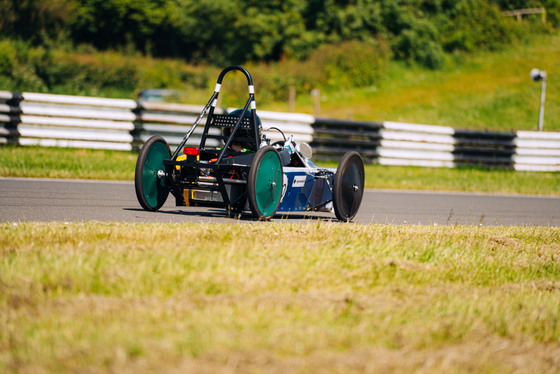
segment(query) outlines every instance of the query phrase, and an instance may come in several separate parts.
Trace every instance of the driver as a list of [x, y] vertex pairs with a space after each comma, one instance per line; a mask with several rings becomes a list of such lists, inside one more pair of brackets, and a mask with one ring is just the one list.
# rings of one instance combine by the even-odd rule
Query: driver
[[[235, 136], [237, 138], [246, 138], [248, 141], [232, 141], [230, 144], [230, 148], [235, 151], [241, 152], [246, 151], [256, 151], [257, 147], [254, 143], [254, 141], [249, 141], [249, 139], [253, 140], [255, 135], [253, 129], [239, 128]], [[262, 124], [260, 118], [256, 115], [257, 120], [258, 134], [259, 139], [262, 131]], [[232, 128], [223, 128], [223, 135], [229, 137], [232, 131]], [[239, 116], [243, 111], [243, 109], [238, 109], [229, 113], [229, 115], [234, 115]], [[247, 110], [244, 117], [251, 118], [251, 111]]]

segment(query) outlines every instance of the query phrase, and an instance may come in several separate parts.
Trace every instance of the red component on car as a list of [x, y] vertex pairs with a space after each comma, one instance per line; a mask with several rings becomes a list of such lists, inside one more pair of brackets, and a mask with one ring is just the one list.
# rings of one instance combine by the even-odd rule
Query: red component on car
[[200, 155], [200, 150], [199, 148], [191, 147], [185, 147], [184, 149], [184, 153], [185, 155], [196, 156]]

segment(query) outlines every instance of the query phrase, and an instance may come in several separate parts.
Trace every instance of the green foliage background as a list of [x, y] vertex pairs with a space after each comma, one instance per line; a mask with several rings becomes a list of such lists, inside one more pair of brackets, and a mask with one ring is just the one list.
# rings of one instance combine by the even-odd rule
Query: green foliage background
[[477, 48], [494, 48], [518, 36], [520, 31], [511, 20], [500, 16], [500, 9], [507, 9], [543, 6], [547, 8], [549, 24], [556, 27], [559, 21], [560, 1], [480, 0], [306, 0], [270, 0], [264, 1], [246, 0], [52, 0], [47, 2], [40, 0], [1, 0], [0, 5], [0, 33], [10, 38], [23, 39], [37, 46], [52, 42], [68, 41], [76, 45], [85, 43], [101, 50], [110, 49], [133, 50], [158, 57], [180, 57], [192, 62], [209, 62], [219, 65], [249, 61], [274, 61], [286, 57], [302, 58], [307, 56], [320, 45], [350, 40], [373, 42], [379, 39], [387, 40], [398, 58], [414, 60], [428, 66], [438, 66], [443, 51], [470, 50]]
[[[377, 86], [382, 76], [387, 73], [389, 63], [396, 60], [410, 66], [438, 70], [462, 54], [497, 50], [536, 33], [553, 33], [560, 22], [560, 0], [396, 0], [220, 0], [21, 0], [0, 0], [0, 88], [6, 90], [125, 97], [141, 88], [187, 87], [190, 92], [207, 89], [219, 68], [232, 64], [248, 64], [261, 75], [259, 101], [285, 101], [289, 86], [297, 87], [298, 93], [307, 93], [313, 88], [332, 90]], [[526, 17], [523, 24], [501, 14], [502, 10], [541, 6], [547, 9], [547, 25], [541, 24], [539, 15]], [[240, 80], [239, 89], [246, 90]]]
[[278, 0], [257, 1], [253, 0], [55, 0], [0, 0], [0, 33], [5, 36], [30, 42], [33, 46], [65, 42], [75, 45], [86, 44], [101, 50], [118, 49], [139, 52], [157, 57], [179, 57], [191, 62], [208, 62], [219, 65], [252, 61], [276, 61], [283, 58], [305, 58], [321, 45], [351, 40], [373, 43], [379, 40], [386, 40], [397, 58], [416, 61], [424, 65], [436, 67], [441, 63], [442, 53], [458, 50], [491, 49], [520, 36], [522, 31], [511, 18], [504, 18], [499, 11], [506, 9], [543, 6], [547, 9], [549, 25], [558, 26], [560, 11], [560, 0], [494, 0], [490, 1], [476, 0]]

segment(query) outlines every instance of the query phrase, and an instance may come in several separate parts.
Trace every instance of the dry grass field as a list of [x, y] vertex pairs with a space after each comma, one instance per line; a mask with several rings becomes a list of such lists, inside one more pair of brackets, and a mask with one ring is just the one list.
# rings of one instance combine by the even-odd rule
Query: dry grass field
[[560, 229], [543, 227], [484, 227], [363, 225], [305, 222], [301, 224], [261, 223], [239, 225], [76, 223], [6, 223], [0, 225], [0, 373], [413, 373], [557, 373], [560, 366]]

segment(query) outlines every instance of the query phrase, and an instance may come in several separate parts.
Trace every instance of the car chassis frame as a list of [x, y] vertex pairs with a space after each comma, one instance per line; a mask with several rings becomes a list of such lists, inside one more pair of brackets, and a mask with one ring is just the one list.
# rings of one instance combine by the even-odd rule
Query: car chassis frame
[[[157, 211], [165, 202], [170, 192], [175, 198], [177, 206], [200, 206], [225, 208], [230, 215], [250, 210], [258, 220], [269, 220], [279, 211], [333, 210], [340, 221], [351, 221], [359, 210], [364, 190], [364, 167], [362, 159], [358, 152], [352, 151], [345, 153], [336, 169], [319, 167], [311, 161], [311, 148], [305, 143], [297, 144], [291, 136], [287, 138], [279, 128], [268, 129], [279, 131], [284, 140], [272, 143], [262, 131], [261, 121], [256, 112], [255, 93], [252, 77], [246, 69], [240, 66], [232, 65], [222, 70], [217, 80], [214, 92], [190, 129], [172, 154], [167, 141], [158, 135], [148, 139], [140, 151], [135, 172], [135, 188], [139, 203], [146, 210]], [[243, 108], [227, 114], [216, 114], [215, 110], [224, 78], [230, 71], [240, 71], [247, 79], [249, 96]], [[185, 146], [206, 114], [206, 121], [198, 147]]]

